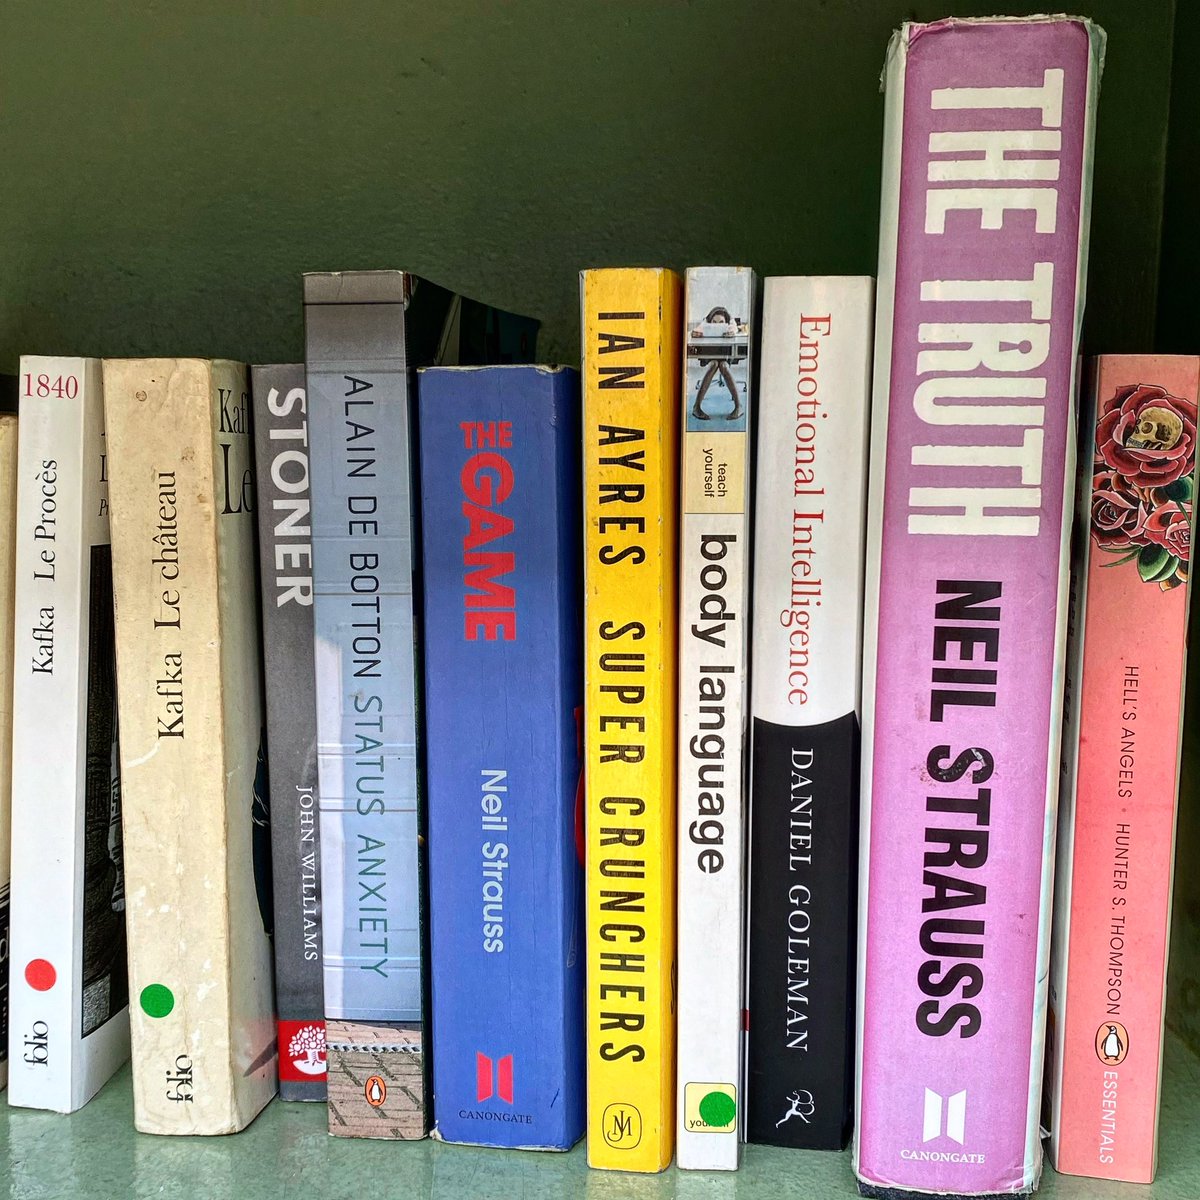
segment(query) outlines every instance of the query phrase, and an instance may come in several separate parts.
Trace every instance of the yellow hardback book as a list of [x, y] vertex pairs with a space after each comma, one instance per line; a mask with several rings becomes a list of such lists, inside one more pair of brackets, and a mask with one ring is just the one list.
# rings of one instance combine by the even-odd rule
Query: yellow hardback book
[[586, 690], [585, 729], [587, 829], [588, 1065], [588, 1161], [592, 1167], [644, 1172], [662, 1171], [672, 1159], [674, 1126], [674, 1053], [677, 532], [681, 339], [681, 282], [673, 272], [657, 269], [606, 269], [583, 272], [581, 283], [583, 322]]

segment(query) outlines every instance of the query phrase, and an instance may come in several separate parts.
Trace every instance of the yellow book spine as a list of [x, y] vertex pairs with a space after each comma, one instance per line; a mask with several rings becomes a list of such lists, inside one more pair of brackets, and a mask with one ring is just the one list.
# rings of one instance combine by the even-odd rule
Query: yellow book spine
[[673, 272], [655, 269], [606, 269], [582, 273], [584, 404], [587, 882], [588, 1162], [594, 1168], [658, 1172], [671, 1162], [674, 1136], [677, 513], [681, 339], [681, 282]]

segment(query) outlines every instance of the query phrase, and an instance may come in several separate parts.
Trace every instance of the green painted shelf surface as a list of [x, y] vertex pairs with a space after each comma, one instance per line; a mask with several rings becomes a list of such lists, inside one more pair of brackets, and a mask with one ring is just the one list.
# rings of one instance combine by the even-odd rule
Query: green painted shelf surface
[[[433, 1142], [405, 1143], [339, 1140], [326, 1134], [324, 1106], [273, 1102], [248, 1130], [234, 1137], [174, 1139], [136, 1134], [132, 1128], [131, 1076], [128, 1067], [89, 1105], [71, 1118], [0, 1107], [0, 1151], [7, 1188], [0, 1182], [0, 1196], [12, 1200], [176, 1200], [304, 1200], [368, 1200], [377, 1196], [408, 1200], [556, 1200], [566, 1196], [583, 1200], [769, 1200], [834, 1200], [856, 1196], [849, 1155], [748, 1147], [740, 1171], [730, 1174], [682, 1172], [672, 1168], [658, 1177], [588, 1171], [582, 1145], [566, 1155], [470, 1148]], [[1195, 1135], [1195, 1116], [1200, 1098], [1200, 1061], [1174, 1037], [1168, 1039], [1164, 1085], [1159, 1176], [1150, 1188], [1060, 1176], [1046, 1168], [1039, 1196], [1068, 1200], [1193, 1200], [1200, 1195], [1200, 1142]]]

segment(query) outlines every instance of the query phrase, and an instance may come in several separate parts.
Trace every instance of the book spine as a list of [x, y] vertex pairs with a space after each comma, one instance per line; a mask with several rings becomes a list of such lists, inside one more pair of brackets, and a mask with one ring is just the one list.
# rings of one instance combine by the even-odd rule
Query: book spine
[[0, 413], [0, 1090], [6, 1086], [8, 1077], [10, 926], [11, 799], [15, 583], [15, 556], [17, 521], [17, 479], [18, 423], [16, 414]]
[[746, 799], [745, 741], [748, 695], [750, 426], [753, 407], [751, 358], [755, 329], [755, 275], [746, 268], [694, 268], [687, 271], [684, 307], [679, 615], [678, 840], [678, 966], [676, 1112], [677, 1163], [683, 1169], [736, 1170], [741, 1120], [743, 945], [743, 827]]
[[863, 871], [856, 1171], [867, 1194], [905, 1190], [969, 1194], [1030, 1191], [1040, 1175], [1039, 1114], [1063, 671], [1074, 436], [1074, 375], [1083, 300], [1093, 128], [1103, 32], [1082, 19], [1036, 17], [905, 25], [889, 50], [875, 368], [864, 685]]
[[675, 808], [677, 711], [677, 501], [682, 290], [677, 275], [658, 269], [610, 269], [582, 273], [584, 430], [585, 756], [587, 851], [588, 1162], [592, 1167], [645, 1172], [661, 1171], [671, 1162], [674, 1137]]
[[299, 364], [251, 368], [257, 478], [261, 605], [274, 902], [274, 945], [280, 1097], [284, 1100], [325, 1101], [327, 1073], [321, 966], [318, 791], [314, 671], [311, 502], [308, 468], [308, 435], [304, 366]]
[[425, 622], [425, 718], [428, 743], [434, 1092], [437, 1099], [435, 1136], [450, 1142], [567, 1150], [584, 1132], [583, 869], [576, 833], [580, 795], [582, 694], [580, 556], [580, 403], [577, 371], [533, 367], [495, 367], [482, 369], [427, 369], [419, 374], [423, 574]]
[[412, 456], [405, 329], [406, 277], [399, 271], [305, 277], [306, 357], [311, 453], [314, 613], [323, 926], [323, 984], [327, 1034], [329, 1129], [336, 1136], [415, 1138], [426, 1136], [428, 1116], [424, 1031], [422, 867], [419, 846], [422, 831], [416, 710], [418, 624], [414, 603], [415, 525], [411, 490]]
[[113, 546], [130, 977], [135, 1123], [142, 1133], [219, 1134], [242, 1129], [275, 1093], [275, 1049], [269, 940], [269, 842], [261, 767], [261, 682], [254, 583], [253, 476], [246, 369], [233, 363], [164, 359], [104, 361], [104, 372]]
[[1078, 611], [1071, 646], [1074, 721], [1067, 727], [1052, 968], [1053, 1056], [1047, 1087], [1053, 1106], [1051, 1159], [1058, 1172], [1148, 1183], [1155, 1175], [1173, 867], [1178, 800], [1193, 512], [1197, 480], [1196, 446], [1200, 359], [1115, 355], [1098, 359], [1090, 377], [1093, 395], [1081, 448], [1078, 490]]
[[13, 1046], [10, 1103], [70, 1113], [85, 1103], [129, 1054], [127, 999], [111, 578], [100, 365], [98, 360], [25, 357], [20, 364], [24, 421], [19, 453], [16, 601], [18, 668], [14, 677], [13, 782], [12, 1016]]
[[779, 278], [766, 281], [756, 484], [748, 976], [747, 1140], [796, 1148], [841, 1150], [850, 1134], [852, 1101], [859, 776], [859, 727], [864, 548], [873, 285], [869, 278]]

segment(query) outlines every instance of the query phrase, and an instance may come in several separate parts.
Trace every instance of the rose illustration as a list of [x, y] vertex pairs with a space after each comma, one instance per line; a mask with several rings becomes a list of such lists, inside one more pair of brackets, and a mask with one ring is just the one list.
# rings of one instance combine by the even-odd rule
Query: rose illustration
[[1181, 560], [1176, 564], [1174, 574], [1166, 579], [1159, 581], [1160, 590], [1167, 591], [1184, 584], [1188, 583], [1188, 564], [1186, 560]]
[[1159, 501], [1147, 515], [1144, 524], [1144, 535], [1146, 541], [1163, 547], [1178, 559], [1186, 562], [1190, 549], [1190, 514], [1175, 500], [1159, 497], [1155, 488], [1150, 499]]
[[1138, 487], [1149, 488], [1170, 483], [1192, 471], [1195, 461], [1197, 426], [1197, 406], [1192, 400], [1172, 395], [1159, 385], [1136, 384], [1120, 387], [1106, 403], [1097, 421], [1096, 447], [1100, 457], [1110, 468]]
[[1107, 469], [1107, 464], [1101, 459], [1096, 464], [1092, 485], [1092, 499], [1091, 516], [1093, 535], [1098, 546], [1104, 549], [1117, 549], [1140, 543], [1143, 524], [1146, 516], [1140, 494], [1117, 472]]

